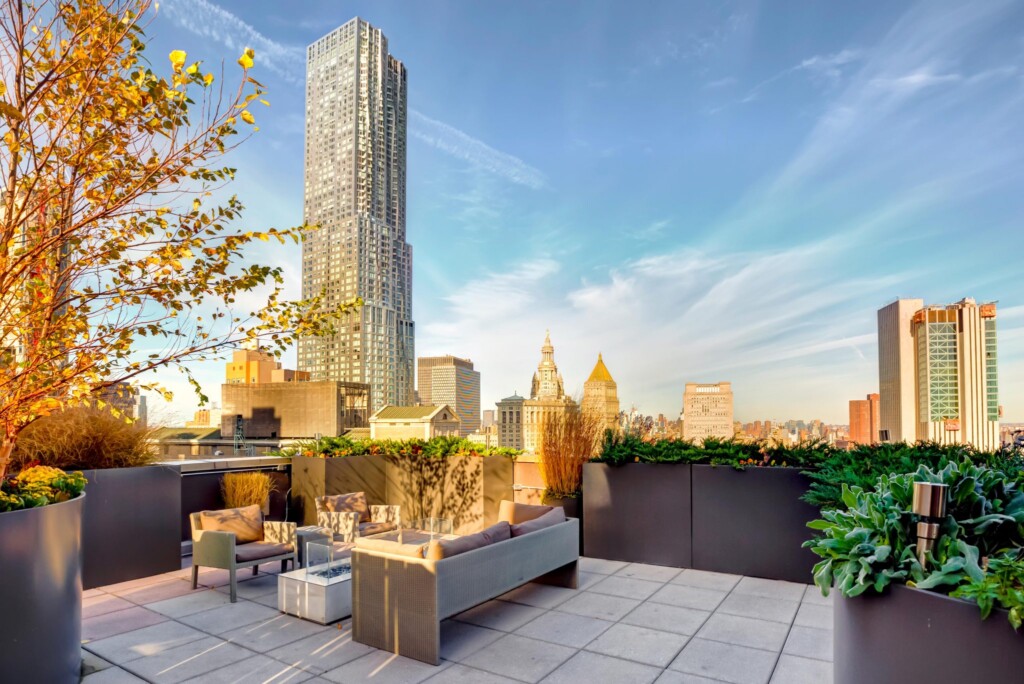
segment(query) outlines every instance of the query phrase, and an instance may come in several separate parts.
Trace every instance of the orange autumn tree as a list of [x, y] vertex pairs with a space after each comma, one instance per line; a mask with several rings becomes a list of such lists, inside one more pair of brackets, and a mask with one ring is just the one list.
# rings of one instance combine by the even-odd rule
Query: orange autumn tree
[[[0, 367], [0, 479], [5, 475], [19, 431], [42, 415], [88, 402], [93, 393], [161, 367], [177, 367], [199, 391], [186, 365], [248, 340], [280, 353], [300, 335], [321, 335], [359, 302], [289, 301], [283, 298], [281, 269], [246, 262], [243, 249], [255, 240], [299, 241], [306, 227], [258, 232], [230, 228], [243, 207], [236, 197], [215, 203], [211, 193], [230, 181], [234, 173], [222, 160], [242, 132], [257, 131], [250, 107], [264, 101], [263, 87], [250, 76], [254, 55], [248, 48], [238, 60], [237, 86], [225, 89], [209, 70], [177, 49], [166, 60], [146, 60], [143, 27], [150, 8], [148, 0], [0, 0]], [[238, 296], [265, 288], [268, 300], [252, 313], [235, 313]], [[170, 395], [161, 385], [146, 382], [138, 386]]]

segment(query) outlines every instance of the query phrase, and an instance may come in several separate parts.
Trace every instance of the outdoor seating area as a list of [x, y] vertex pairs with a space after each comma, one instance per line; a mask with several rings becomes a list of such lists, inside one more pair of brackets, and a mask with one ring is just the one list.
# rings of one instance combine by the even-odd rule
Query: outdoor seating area
[[87, 684], [142, 682], [480, 682], [606, 682], [816, 684], [832, 681], [832, 606], [814, 586], [692, 570], [580, 558], [578, 589], [529, 583], [440, 621], [439, 665], [432, 665], [363, 644], [355, 640], [351, 618], [326, 626], [280, 613], [277, 606], [278, 566], [273, 564], [256, 576], [239, 574], [238, 603], [230, 603], [228, 570], [200, 570], [198, 590], [191, 591], [189, 561], [178, 571], [86, 591], [83, 598], [83, 653]]

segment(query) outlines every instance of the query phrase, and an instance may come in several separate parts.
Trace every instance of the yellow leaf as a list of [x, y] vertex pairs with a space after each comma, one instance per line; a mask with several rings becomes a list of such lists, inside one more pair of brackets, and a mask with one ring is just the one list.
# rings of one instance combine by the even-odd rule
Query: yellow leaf
[[209, 73], [204, 76], [204, 82], [206, 86], [208, 86], [212, 84], [214, 80], [214, 75], [211, 73]]
[[173, 68], [176, 73], [180, 72], [186, 60], [186, 51], [174, 50], [168, 55]]
[[196, 74], [198, 71], [199, 66], [199, 62], [196, 62], [189, 66], [185, 71], [189, 74]]
[[252, 114], [247, 110], [243, 111], [240, 115], [242, 120], [249, 124], [254, 124], [254, 118]]
[[250, 48], [246, 48], [242, 56], [238, 59], [238, 63], [245, 69], [249, 69], [253, 67], [254, 63], [254, 50]]
[[6, 90], [6, 86], [4, 82], [0, 80], [0, 97], [1, 97], [5, 94]]

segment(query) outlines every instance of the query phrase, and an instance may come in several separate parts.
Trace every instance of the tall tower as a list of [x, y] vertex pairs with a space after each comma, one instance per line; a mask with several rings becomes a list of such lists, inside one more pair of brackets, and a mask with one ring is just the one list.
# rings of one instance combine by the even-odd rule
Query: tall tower
[[454, 409], [460, 418], [460, 434], [465, 437], [480, 429], [480, 373], [474, 370], [473, 361], [449, 355], [438, 357], [420, 357], [417, 362], [418, 374], [418, 384], [417, 391], [419, 403], [426, 405], [448, 405]]
[[298, 369], [310, 372], [313, 379], [366, 383], [370, 388], [371, 411], [388, 404], [411, 405], [413, 401], [414, 324], [412, 320], [412, 249], [406, 241], [406, 153], [407, 79], [404, 65], [388, 53], [387, 40], [381, 31], [357, 17], [307, 47], [304, 217], [307, 223], [320, 225], [303, 243], [302, 294], [304, 298], [322, 294], [330, 306], [359, 296], [364, 306], [337, 326], [337, 333], [330, 337], [301, 339], [299, 344]]
[[923, 307], [923, 299], [899, 299], [878, 311], [878, 337], [880, 413], [879, 440], [883, 442], [915, 442], [917, 432], [915, 380], [916, 369], [915, 350], [911, 326], [913, 315]]
[[735, 435], [733, 420], [733, 394], [730, 381], [711, 384], [686, 383], [683, 398], [684, 424], [683, 438], [700, 442], [707, 438], [730, 439]]
[[606, 429], [616, 430], [618, 426], [618, 417], [620, 406], [617, 394], [617, 385], [607, 368], [600, 353], [598, 359], [588, 379], [584, 384], [583, 395], [581, 405], [582, 412], [595, 416], [600, 422], [601, 433]]
[[546, 337], [542, 349], [542, 358], [533, 377], [531, 393], [531, 399], [563, 398], [564, 394], [563, 382], [554, 360], [554, 348], [550, 339], [550, 332], [546, 330]]
[[523, 449], [534, 454], [539, 451], [545, 422], [558, 417], [575, 405], [574, 401], [565, 395], [563, 381], [554, 359], [554, 349], [547, 331], [544, 343], [541, 349], [542, 357], [533, 378], [530, 399], [523, 401]]

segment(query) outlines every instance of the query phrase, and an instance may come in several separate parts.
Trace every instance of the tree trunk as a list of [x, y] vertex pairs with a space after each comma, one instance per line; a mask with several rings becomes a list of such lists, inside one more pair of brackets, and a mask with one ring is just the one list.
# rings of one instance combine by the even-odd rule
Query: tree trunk
[[15, 443], [13, 440], [5, 440], [0, 443], [0, 481], [2, 481], [6, 475], [12, 456]]

